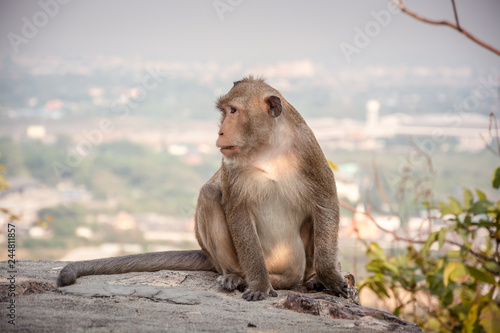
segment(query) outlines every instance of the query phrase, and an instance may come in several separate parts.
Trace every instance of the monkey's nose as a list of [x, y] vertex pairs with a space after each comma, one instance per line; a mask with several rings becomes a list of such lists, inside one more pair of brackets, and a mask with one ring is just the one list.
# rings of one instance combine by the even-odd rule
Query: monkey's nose
[[221, 136], [223, 135], [223, 132], [221, 131], [219, 131], [218, 135]]

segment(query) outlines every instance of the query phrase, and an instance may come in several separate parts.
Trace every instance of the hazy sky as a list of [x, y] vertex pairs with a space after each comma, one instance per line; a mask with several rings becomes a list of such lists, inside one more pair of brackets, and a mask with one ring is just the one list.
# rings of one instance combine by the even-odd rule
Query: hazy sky
[[[384, 26], [377, 23], [372, 13], [387, 9], [388, 0], [326, 0], [322, 1], [222, 0], [170, 1], [158, 0], [75, 0], [53, 7], [57, 0], [24, 1], [0, 0], [0, 55], [15, 54], [8, 35], [25, 36], [27, 31], [33, 34], [17, 45], [18, 55], [35, 56], [68, 56], [73, 57], [103, 55], [124, 56], [156, 61], [192, 61], [203, 62], [211, 60], [221, 63], [241, 62], [246, 65], [273, 63], [279, 61], [309, 59], [334, 67], [402, 64], [432, 66], [467, 66], [489, 69], [500, 69], [500, 57], [478, 46], [456, 31], [444, 26], [432, 26], [417, 21], [402, 13], [390, 14], [390, 22]], [[500, 48], [500, 0], [456, 0], [461, 25], [485, 41]], [[406, 0], [408, 7], [429, 18], [454, 20], [450, 0]], [[360, 54], [352, 54], [349, 64], [340, 48], [341, 43], [355, 45], [356, 27], [364, 31], [367, 25], [374, 27], [378, 25], [379, 31], [373, 30], [369, 45], [358, 48]], [[30, 24], [39, 23], [38, 33], [23, 28], [28, 20]], [[219, 14], [213, 5], [222, 4], [230, 7], [227, 11]], [[41, 3], [47, 4], [49, 11], [58, 12], [51, 16], [43, 13]]]

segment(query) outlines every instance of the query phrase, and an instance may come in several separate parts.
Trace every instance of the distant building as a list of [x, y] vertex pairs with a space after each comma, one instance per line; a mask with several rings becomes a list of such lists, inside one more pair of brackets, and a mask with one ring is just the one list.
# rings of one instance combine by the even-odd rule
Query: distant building
[[377, 129], [379, 125], [379, 118], [380, 102], [374, 99], [367, 101], [366, 108], [367, 112], [366, 117], [366, 127], [371, 131]]
[[135, 221], [131, 215], [127, 212], [123, 211], [120, 211], [115, 218], [114, 223], [115, 228], [119, 230], [134, 230], [138, 227]]
[[32, 126], [28, 126], [26, 132], [27, 137], [31, 139], [44, 139], [46, 136], [46, 130], [45, 126], [39, 125], [30, 125]]

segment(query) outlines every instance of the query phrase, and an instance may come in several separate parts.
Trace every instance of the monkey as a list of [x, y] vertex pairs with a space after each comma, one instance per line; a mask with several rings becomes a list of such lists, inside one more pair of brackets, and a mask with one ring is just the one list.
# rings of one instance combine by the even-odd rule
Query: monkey
[[264, 79], [250, 75], [234, 83], [228, 93], [218, 98], [216, 106], [220, 113], [219, 131], [216, 145], [222, 155], [222, 165], [200, 190], [194, 214], [195, 235], [202, 250], [156, 252], [112, 258], [75, 262], [69, 264], [62, 269], [57, 280], [57, 286], [66, 286], [75, 283], [78, 277], [89, 275], [112, 274], [143, 271], [182, 270], [214, 271], [221, 275], [216, 280], [224, 290], [241, 290], [244, 300], [255, 301], [278, 296], [276, 289], [290, 289], [303, 284], [310, 290], [330, 290], [333, 294], [347, 298], [347, 284], [337, 268], [339, 221], [339, 206], [334, 175], [313, 133], [297, 110], [275, 89], [266, 83]]

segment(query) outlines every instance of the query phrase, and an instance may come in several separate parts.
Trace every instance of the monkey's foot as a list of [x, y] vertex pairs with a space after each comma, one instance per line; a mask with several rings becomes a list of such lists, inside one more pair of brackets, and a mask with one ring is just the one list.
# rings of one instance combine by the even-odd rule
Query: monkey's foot
[[320, 283], [319, 279], [315, 276], [308, 281], [307, 280], [306, 287], [309, 290], [323, 291], [322, 290], [326, 289], [325, 285], [321, 282]]
[[268, 291], [253, 290], [249, 288], [244, 292], [242, 297], [246, 300], [249, 301], [255, 301], [262, 300], [266, 299], [269, 295], [273, 297], [277, 297], [279, 295], [278, 294], [271, 286]]
[[348, 287], [347, 283], [342, 276], [337, 270], [329, 270], [328, 274], [324, 274], [323, 275], [321, 271], [317, 271], [317, 277], [323, 284], [326, 288], [331, 291], [334, 295], [343, 297], [348, 299], [348, 292], [347, 294]]
[[348, 298], [347, 290], [348, 286], [346, 281], [344, 279], [339, 272], [335, 271], [335, 272], [331, 277], [330, 275], [329, 283], [325, 284], [328, 287], [326, 288], [332, 291], [334, 295], [345, 297], [343, 298]]
[[235, 274], [229, 274], [227, 275], [222, 275], [217, 278], [217, 281], [221, 287], [225, 289], [225, 290], [232, 291], [236, 289], [242, 291], [246, 288], [246, 283], [244, 279], [239, 276]]

